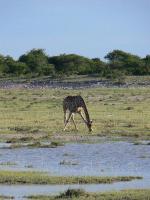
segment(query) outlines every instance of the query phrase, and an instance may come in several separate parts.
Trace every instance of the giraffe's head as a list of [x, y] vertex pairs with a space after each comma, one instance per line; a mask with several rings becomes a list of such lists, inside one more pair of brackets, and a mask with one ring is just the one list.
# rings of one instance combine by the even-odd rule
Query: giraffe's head
[[93, 130], [92, 127], [92, 120], [90, 120], [87, 122], [87, 126], [90, 132]]

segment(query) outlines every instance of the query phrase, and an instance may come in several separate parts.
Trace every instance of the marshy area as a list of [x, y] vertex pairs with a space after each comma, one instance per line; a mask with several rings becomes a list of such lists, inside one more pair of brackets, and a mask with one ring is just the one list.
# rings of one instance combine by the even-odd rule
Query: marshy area
[[[134, 87], [115, 86], [110, 87], [102, 86], [79, 88], [65, 87], [64, 88], [43, 86], [27, 87], [19, 83], [16, 84], [11, 87], [0, 87], [0, 191], [1, 199], [11, 198], [20, 199], [26, 198], [35, 199], [107, 199], [140, 199], [150, 199], [150, 176], [149, 174], [150, 164], [150, 89], [148, 86]], [[87, 128], [78, 115], [74, 116], [78, 127], [78, 131], [74, 131], [74, 126], [70, 123], [66, 132], [63, 131], [63, 113], [62, 104], [63, 98], [69, 95], [81, 95], [85, 100], [91, 119], [93, 119], [93, 130], [92, 134], [88, 132]]]
[[[48, 195], [57, 195], [61, 192], [64, 192], [68, 189], [81, 189], [91, 194], [100, 192], [115, 191], [133, 189], [139, 189], [141, 190], [150, 188], [150, 178], [149, 174], [150, 162], [150, 150], [149, 141], [143, 141], [143, 143], [138, 144], [129, 139], [125, 141], [112, 141], [105, 138], [97, 143], [66, 143], [62, 146], [53, 147], [33, 147], [31, 148], [27, 147], [9, 148], [9, 145], [5, 143], [1, 144], [0, 155], [1, 160], [0, 167], [0, 194], [14, 197], [16, 199], [21, 199], [26, 196], [26, 197], [31, 196], [35, 199], [35, 195], [39, 198], [43, 199], [52, 197]], [[42, 197], [46, 195], [50, 197]]]

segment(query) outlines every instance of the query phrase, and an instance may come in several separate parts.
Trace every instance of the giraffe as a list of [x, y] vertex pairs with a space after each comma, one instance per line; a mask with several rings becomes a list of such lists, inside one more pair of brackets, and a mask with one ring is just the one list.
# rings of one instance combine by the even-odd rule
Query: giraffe
[[[64, 121], [65, 127], [64, 125], [64, 130], [66, 130], [67, 125], [70, 120], [71, 119], [74, 125], [76, 130], [77, 130], [76, 124], [74, 120], [74, 116], [76, 112], [77, 113], [80, 115], [84, 122], [87, 126], [90, 132], [92, 131], [92, 120], [90, 120], [89, 114], [85, 103], [82, 97], [80, 96], [68, 96], [64, 99], [63, 103], [64, 117]], [[67, 110], [69, 114], [68, 115], [67, 117]], [[83, 113], [84, 110], [84, 115]], [[85, 118], [84, 116], [85, 113]]]

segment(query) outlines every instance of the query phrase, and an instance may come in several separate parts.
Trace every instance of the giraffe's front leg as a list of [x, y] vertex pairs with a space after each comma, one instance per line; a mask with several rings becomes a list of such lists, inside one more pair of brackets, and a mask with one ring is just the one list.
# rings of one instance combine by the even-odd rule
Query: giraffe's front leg
[[87, 123], [87, 122], [85, 118], [84, 117], [83, 113], [81, 112], [79, 112], [79, 114], [83, 120], [86, 125]]
[[64, 130], [65, 131], [68, 123], [72, 115], [72, 113], [70, 111], [67, 119], [66, 117], [65, 123]]
[[71, 118], [73, 123], [75, 127], [75, 130], [78, 130], [74, 119], [75, 114], [73, 113]]

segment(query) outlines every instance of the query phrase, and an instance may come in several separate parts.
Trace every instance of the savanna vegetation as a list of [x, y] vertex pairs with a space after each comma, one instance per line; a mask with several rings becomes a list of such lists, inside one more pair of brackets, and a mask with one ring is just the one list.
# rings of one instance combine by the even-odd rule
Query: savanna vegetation
[[[16, 88], [14, 89], [0, 89], [0, 138], [9, 142], [17, 143], [17, 137], [19, 143], [31, 141], [35, 138], [37, 142], [45, 138], [46, 139], [52, 139], [52, 141], [64, 135], [68, 137], [72, 135], [88, 135], [88, 130], [87, 128], [78, 114], [75, 117], [78, 129], [78, 134], [74, 131], [74, 127], [72, 123], [70, 123], [66, 132], [63, 131], [63, 116], [62, 101], [65, 96], [82, 94], [83, 98], [84, 98], [92, 120], [93, 120], [93, 135], [106, 136], [133, 136], [133, 137], [149, 139], [150, 133], [150, 88], [93, 88], [73, 90], [65, 89], [22, 89]], [[39, 142], [34, 144], [39, 145]]]
[[73, 200], [149, 200], [150, 198], [150, 191], [149, 189], [133, 190], [124, 190], [116, 192], [112, 192], [94, 193], [90, 193], [83, 191], [85, 190], [79, 189], [69, 189], [65, 192], [60, 194], [61, 195], [53, 196], [46, 196], [42, 195], [32, 196], [27, 197], [30, 199], [37, 200], [64, 200], [68, 199]]
[[[70, 124], [66, 132], [63, 131], [63, 116], [62, 101], [65, 96], [70, 95], [82, 95], [85, 100], [90, 116], [93, 121], [93, 130], [92, 135], [99, 136], [128, 136], [140, 139], [149, 139], [150, 135], [150, 88], [146, 87], [134, 88], [99, 88], [71, 89], [51, 89], [45, 88], [39, 89], [35, 87], [34, 89], [14, 87], [5, 89], [2, 87], [0, 90], [0, 140], [11, 144], [8, 148], [17, 148], [25, 145], [29, 148], [54, 148], [62, 145], [66, 141], [77, 141], [77, 136], [85, 137], [89, 134], [87, 128], [78, 114], [75, 117], [78, 129], [75, 133], [73, 124]], [[123, 81], [125, 77], [130, 84], [130, 77], [134, 75], [139, 76], [139, 80], [144, 75], [150, 75], [150, 54], [143, 58], [119, 50], [115, 50], [105, 55], [106, 63], [98, 58], [94, 58], [90, 59], [79, 55], [71, 54], [68, 55], [64, 54], [57, 56], [49, 56], [41, 49], [34, 49], [21, 56], [16, 61], [12, 57], [0, 55], [0, 76], [1, 80], [11, 77], [18, 81], [18, 77], [33, 80], [41, 80], [41, 77], [56, 78], [65, 78], [64, 81], [78, 81], [77, 78], [75, 80], [69, 77], [79, 77], [82, 82], [80, 75], [93, 75], [93, 80], [97, 77], [102, 77], [116, 79]], [[78, 183], [83, 184], [93, 183], [97, 184], [102, 183], [112, 183], [118, 181], [129, 181], [135, 179], [140, 179], [143, 177], [136, 177], [132, 176], [126, 177], [119, 176], [115, 177], [80, 177], [76, 176], [72, 177], [49, 176], [47, 173], [35, 172], [4, 171], [0, 170], [0, 184], [74, 184]], [[144, 200], [149, 200], [150, 194], [150, 190], [129, 190], [125, 191], [104, 193], [88, 193], [84, 191], [76, 191], [66, 192], [55, 197], [49, 196], [30, 196], [29, 199], [65, 199], [69, 198], [75, 200], [91, 199], [121, 200], [125, 199]], [[12, 162], [2, 162], [1, 165], [6, 166], [16, 165]], [[136, 146], [141, 143], [135, 142]], [[1, 196], [0, 199], [6, 198]], [[59, 164], [67, 164], [63, 162]]]
[[124, 181], [129, 181], [137, 179], [142, 179], [142, 177], [138, 176], [117, 176], [111, 177], [89, 176], [51, 176], [46, 173], [42, 172], [36, 172], [28, 171], [30, 172], [24, 171], [25, 172], [17, 171], [2, 171], [1, 169], [0, 174], [0, 184], [49, 184], [53, 185], [58, 184], [91, 184], [95, 183], [99, 184], [104, 183], [110, 183]]
[[47, 55], [43, 49], [32, 49], [32, 50], [22, 55], [16, 60], [9, 56], [0, 55], [0, 77], [16, 76], [25, 77], [36, 77], [40, 76], [45, 75], [53, 77], [63, 77], [67, 75], [91, 74], [97, 74], [102, 77], [112, 78], [121, 77], [121, 78], [126, 75], [150, 75], [150, 55], [147, 55], [143, 58], [136, 55], [119, 50], [114, 50], [108, 53], [105, 57], [106, 61], [103, 61], [99, 58], [88, 58], [80, 55], [72, 54], [63, 54], [56, 56], [51, 56]]
[[0, 200], [6, 200], [15, 199], [13, 198], [15, 197], [11, 196], [0, 195]]

